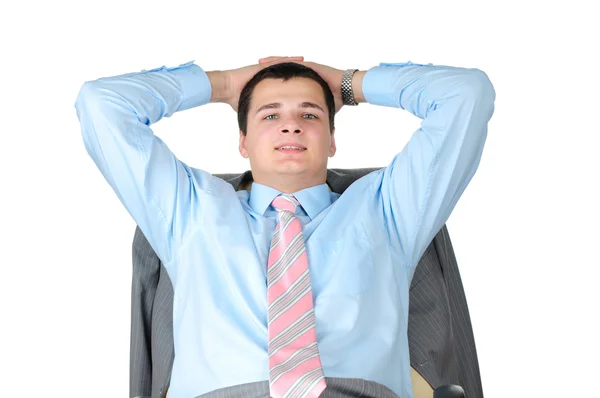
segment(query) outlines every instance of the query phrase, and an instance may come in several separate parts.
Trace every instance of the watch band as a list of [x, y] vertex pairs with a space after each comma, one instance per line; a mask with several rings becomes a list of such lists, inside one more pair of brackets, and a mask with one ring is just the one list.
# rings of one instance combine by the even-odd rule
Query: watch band
[[359, 69], [348, 69], [343, 72], [341, 86], [342, 96], [342, 100], [344, 105], [355, 106], [359, 104], [355, 102], [352, 89], [352, 78], [354, 74]]

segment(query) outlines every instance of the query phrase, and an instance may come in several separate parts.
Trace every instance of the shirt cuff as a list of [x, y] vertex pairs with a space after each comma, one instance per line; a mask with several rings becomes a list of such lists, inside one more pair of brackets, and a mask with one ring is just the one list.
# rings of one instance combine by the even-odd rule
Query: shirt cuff
[[382, 63], [378, 66], [373, 67], [366, 72], [362, 84], [363, 94], [367, 103], [384, 106], [402, 108], [400, 101], [401, 92], [398, 92], [397, 82], [400, 76], [398, 72], [400, 68], [411, 66], [422, 66], [425, 64], [416, 64], [409, 61], [405, 63]]
[[193, 61], [190, 61], [175, 68], [164, 68], [178, 80], [182, 93], [182, 102], [177, 111], [181, 111], [209, 103], [212, 93], [212, 87], [205, 71]]

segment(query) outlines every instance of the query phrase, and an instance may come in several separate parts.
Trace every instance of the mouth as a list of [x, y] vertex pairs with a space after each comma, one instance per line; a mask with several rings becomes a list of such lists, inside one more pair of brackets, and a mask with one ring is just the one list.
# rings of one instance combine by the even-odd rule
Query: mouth
[[285, 145], [283, 146], [278, 147], [274, 148], [278, 151], [283, 152], [289, 152], [298, 153], [306, 151], [306, 148], [301, 146], [287, 145]]

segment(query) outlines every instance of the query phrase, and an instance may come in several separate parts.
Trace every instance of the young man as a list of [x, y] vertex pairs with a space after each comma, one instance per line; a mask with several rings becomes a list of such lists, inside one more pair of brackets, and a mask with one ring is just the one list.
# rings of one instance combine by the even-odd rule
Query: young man
[[[358, 396], [362, 392], [346, 388], [356, 380], [379, 387], [379, 396], [413, 397], [407, 337], [408, 292], [415, 265], [436, 233], [441, 229], [478, 167], [494, 106], [495, 92], [486, 74], [476, 69], [414, 64], [381, 64], [366, 71], [341, 70], [295, 58], [272, 57], [251, 66], [224, 72], [205, 72], [194, 63], [100, 79], [84, 84], [75, 103], [86, 149], [163, 262], [174, 286], [173, 322], [175, 355], [169, 392], [170, 398], [206, 396], [228, 387], [246, 385], [246, 391], [267, 380], [271, 397], [317, 397], [324, 391], [347, 391], [346, 396]], [[355, 105], [362, 102], [405, 109], [422, 119], [422, 125], [387, 167], [360, 178], [341, 195], [330, 192], [325, 182], [328, 158], [336, 154], [334, 115], [343, 105]], [[250, 161], [254, 182], [250, 191], [235, 191], [227, 182], [182, 163], [149, 128], [161, 118], [209, 102], [227, 102], [237, 111], [240, 131], [239, 152]]]

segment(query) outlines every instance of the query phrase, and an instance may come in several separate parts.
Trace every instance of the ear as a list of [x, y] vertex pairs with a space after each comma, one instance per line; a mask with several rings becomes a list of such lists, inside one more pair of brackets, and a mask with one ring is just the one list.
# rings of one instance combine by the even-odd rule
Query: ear
[[247, 158], [249, 157], [248, 152], [246, 146], [246, 137], [243, 133], [241, 129], [239, 132], [239, 151], [242, 156], [242, 157]]
[[334, 128], [331, 132], [330, 138], [329, 157], [333, 157], [334, 156], [336, 152], [335, 135], [335, 130]]

